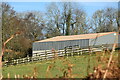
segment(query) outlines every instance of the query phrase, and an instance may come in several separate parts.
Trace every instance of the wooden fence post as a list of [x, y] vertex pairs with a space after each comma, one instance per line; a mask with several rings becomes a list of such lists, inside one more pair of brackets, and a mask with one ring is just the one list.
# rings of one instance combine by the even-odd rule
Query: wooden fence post
[[18, 80], [20, 77], [19, 73], [17, 76]]
[[16, 74], [14, 75], [16, 80], [17, 77]]
[[7, 75], [8, 79], [9, 80], [10, 76], [9, 72]]

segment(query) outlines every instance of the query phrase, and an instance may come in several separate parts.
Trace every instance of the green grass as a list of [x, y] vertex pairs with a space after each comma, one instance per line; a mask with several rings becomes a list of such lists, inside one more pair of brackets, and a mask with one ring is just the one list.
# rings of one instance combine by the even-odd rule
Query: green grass
[[[59, 77], [63, 76], [64, 69], [65, 70], [67, 70], [68, 66], [68, 64], [73, 64], [72, 73], [72, 74], [76, 76], [73, 77], [80, 78], [85, 78], [87, 75], [87, 71], [88, 65], [89, 55], [83, 55], [81, 56], [77, 56], [65, 58], [59, 58], [55, 60], [45, 61], [41, 62], [37, 62], [25, 64], [20, 64], [15, 66], [3, 67], [3, 77], [6, 78], [8, 73], [9, 73], [11, 78], [14, 78], [15, 73], [17, 75], [19, 74], [21, 76], [26, 75], [26, 74], [30, 76], [32, 76], [34, 72], [34, 68], [36, 68], [37, 78], [44, 78], [48, 77], [49, 78], [56, 77], [57, 74]], [[98, 61], [97, 63], [98, 57], [96, 55], [92, 55], [90, 58], [90, 70], [88, 71], [92, 72], [93, 71], [93, 67], [98, 65]], [[52, 65], [51, 66], [53, 67], [49, 70], [49, 72], [46, 71], [48, 66]]]

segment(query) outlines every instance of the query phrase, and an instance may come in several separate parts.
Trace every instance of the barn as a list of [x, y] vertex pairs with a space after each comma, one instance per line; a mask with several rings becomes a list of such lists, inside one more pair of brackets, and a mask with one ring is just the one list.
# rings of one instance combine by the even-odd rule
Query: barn
[[[93, 47], [98, 47], [102, 46], [110, 48], [112, 48], [112, 44], [115, 42], [117, 33], [115, 32], [108, 32], [104, 33], [96, 33], [86, 34], [76, 35], [62, 36], [58, 36], [51, 38], [50, 38], [43, 40], [39, 41], [35, 41], [33, 44], [33, 54], [35, 53], [39, 53], [39, 51], [44, 50], [52, 50], [50, 49], [61, 50], [65, 48], [65, 47], [72, 46], [76, 46], [76, 45], [80, 47], [81, 48], [85, 48], [83, 49], [90, 47], [90, 46]], [[116, 42], [118, 43], [118, 37]]]

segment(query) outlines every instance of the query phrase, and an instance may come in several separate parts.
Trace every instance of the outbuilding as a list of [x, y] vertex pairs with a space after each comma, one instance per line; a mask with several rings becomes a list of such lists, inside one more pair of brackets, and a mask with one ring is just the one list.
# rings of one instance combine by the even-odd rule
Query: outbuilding
[[102, 46], [110, 48], [112, 48], [112, 44], [114, 44], [114, 42], [118, 43], [118, 38], [115, 37], [118, 37], [116, 32], [107, 32], [105, 33], [96, 33], [86, 34], [76, 35], [62, 36], [58, 36], [51, 38], [50, 38], [43, 40], [39, 41], [35, 41], [33, 44], [33, 54], [36, 53], [37, 53], [42, 50], [50, 50], [54, 49], [57, 50], [61, 50], [65, 48], [65, 47], [72, 46], [76, 46], [76, 45], [80, 47], [81, 48], [87, 48], [91, 46], [92, 47], [98, 47]]

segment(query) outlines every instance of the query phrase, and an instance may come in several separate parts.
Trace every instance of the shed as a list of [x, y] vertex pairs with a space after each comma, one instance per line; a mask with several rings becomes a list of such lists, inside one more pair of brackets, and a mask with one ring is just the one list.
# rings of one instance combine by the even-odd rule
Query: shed
[[[88, 48], [90, 46], [94, 47], [103, 46], [111, 48], [113, 43], [115, 42], [116, 37], [117, 33], [115, 32], [107, 32], [103, 33], [96, 33], [86, 34], [76, 35], [62, 36], [58, 36], [51, 38], [50, 38], [43, 40], [39, 41], [35, 41], [33, 44], [33, 53], [36, 53], [36, 51], [38, 52], [42, 50], [52, 50], [50, 49], [61, 50], [65, 48], [65, 47], [78, 45], [80, 48]], [[118, 43], [118, 40], [117, 41]]]

